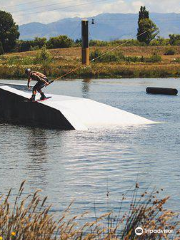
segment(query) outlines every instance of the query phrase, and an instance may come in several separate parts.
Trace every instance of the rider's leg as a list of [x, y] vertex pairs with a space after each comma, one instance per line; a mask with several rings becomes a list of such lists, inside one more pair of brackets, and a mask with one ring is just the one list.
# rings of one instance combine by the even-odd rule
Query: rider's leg
[[40, 94], [41, 94], [41, 98], [40, 99], [42, 100], [46, 98], [45, 94], [44, 93], [43, 91], [42, 93], [42, 88], [46, 85], [44, 83], [40, 85], [39, 85], [38, 89], [37, 89]]
[[32, 97], [30, 99], [31, 101], [35, 101], [36, 94], [37, 92], [37, 83], [33, 88], [32, 93]]

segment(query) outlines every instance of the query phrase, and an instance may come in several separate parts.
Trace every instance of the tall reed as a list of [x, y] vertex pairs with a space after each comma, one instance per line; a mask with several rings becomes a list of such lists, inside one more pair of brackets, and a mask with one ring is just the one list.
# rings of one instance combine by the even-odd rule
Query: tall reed
[[[139, 195], [139, 187], [138, 183], [134, 189], [131, 203], [127, 212], [122, 211], [124, 202], [126, 201], [126, 196], [123, 195], [118, 215], [116, 217], [112, 211], [96, 218], [92, 221], [86, 222], [82, 225], [78, 224], [80, 218], [85, 220], [86, 213], [70, 217], [71, 203], [68, 207], [61, 215], [58, 219], [50, 212], [51, 206], [47, 205], [47, 197], [41, 199], [39, 189], [34, 194], [30, 194], [26, 196], [23, 195], [25, 180], [20, 187], [13, 205], [12, 203], [11, 190], [9, 192], [6, 196], [1, 196], [0, 209], [0, 239], [7, 240], [66, 240], [71, 239], [82, 240], [109, 239], [134, 240], [171, 239], [172, 235], [176, 240], [180, 239], [179, 222], [176, 218], [177, 214], [164, 208], [164, 206], [169, 199], [168, 197], [162, 199], [158, 197], [159, 191], [144, 192], [143, 194]], [[168, 233], [154, 234], [143, 234], [140, 236], [136, 236], [135, 229], [138, 227], [142, 227], [145, 229], [168, 229], [173, 231], [173, 235]]]

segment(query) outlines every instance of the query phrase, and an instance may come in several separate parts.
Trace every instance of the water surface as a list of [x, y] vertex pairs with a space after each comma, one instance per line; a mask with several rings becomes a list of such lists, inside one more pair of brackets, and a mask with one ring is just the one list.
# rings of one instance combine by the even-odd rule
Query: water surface
[[[112, 129], [82, 131], [60, 131], [35, 128], [20, 127], [2, 124], [0, 126], [0, 171], [1, 193], [5, 193], [12, 187], [15, 193], [23, 179], [27, 179], [26, 188], [26, 192], [32, 192], [38, 188], [42, 189], [42, 196], [49, 196], [48, 201], [53, 204], [53, 211], [61, 211], [66, 208], [71, 201], [75, 200], [71, 212], [76, 213], [86, 210], [91, 210], [93, 213], [94, 205], [104, 213], [110, 208], [118, 211], [121, 194], [132, 188], [137, 180], [140, 184], [141, 188], [144, 189], [149, 186], [160, 188], [164, 188], [163, 195], [171, 195], [171, 199], [169, 203], [170, 207], [178, 210], [180, 197], [180, 96], [169, 96], [147, 95], [145, 90], [148, 86], [171, 87], [179, 88], [180, 84], [180, 79], [104, 79], [102, 80], [91, 80], [59, 81], [46, 88], [46, 92], [93, 99], [161, 123], [149, 126]], [[107, 191], [111, 192], [110, 193], [107, 205]], [[23, 81], [17, 81], [17, 83], [26, 83]]]

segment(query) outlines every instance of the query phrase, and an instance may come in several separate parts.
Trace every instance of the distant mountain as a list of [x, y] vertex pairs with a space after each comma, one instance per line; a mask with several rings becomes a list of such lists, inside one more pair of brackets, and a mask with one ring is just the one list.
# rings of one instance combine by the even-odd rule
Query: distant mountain
[[[89, 19], [90, 23], [92, 18], [96, 19], [94, 25], [90, 24], [90, 37], [92, 39], [106, 40], [123, 39], [135, 38], [137, 33], [137, 28], [138, 14], [113, 14], [107, 13], [98, 15]], [[47, 38], [60, 35], [67, 35], [73, 39], [79, 39], [81, 36], [81, 18], [67, 18], [53, 23], [45, 24], [34, 22], [26, 24], [20, 26], [20, 39], [27, 40], [33, 39], [36, 37], [45, 37]], [[169, 34], [180, 34], [180, 14], [172, 13], [151, 13], [150, 17], [156, 24], [160, 30], [160, 36], [164, 37], [168, 37]]]

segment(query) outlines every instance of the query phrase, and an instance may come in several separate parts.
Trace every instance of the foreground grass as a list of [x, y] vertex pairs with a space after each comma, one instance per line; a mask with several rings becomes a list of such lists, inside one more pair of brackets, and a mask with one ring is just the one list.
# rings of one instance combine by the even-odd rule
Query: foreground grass
[[[134, 240], [173, 239], [178, 240], [180, 236], [179, 227], [179, 223], [176, 218], [177, 214], [164, 208], [164, 206], [170, 197], [162, 199], [158, 197], [159, 191], [145, 192], [142, 194], [139, 193], [139, 187], [138, 183], [133, 191], [132, 201], [129, 207], [129, 211], [124, 214], [123, 208], [123, 204], [126, 200], [126, 195], [122, 196], [122, 200], [120, 205], [118, 217], [111, 212], [95, 218], [93, 222], [85, 222], [84, 225], [79, 225], [77, 220], [82, 219], [86, 216], [86, 213], [76, 216], [70, 217], [70, 205], [58, 219], [51, 212], [51, 206], [46, 205], [47, 198], [41, 199], [38, 191], [31, 195], [24, 196], [23, 192], [24, 188], [24, 181], [21, 185], [15, 201], [14, 205], [11, 205], [11, 189], [6, 197], [1, 196], [0, 209], [0, 239], [9, 240], [57, 240], [59, 239], [64, 240], [73, 239], [82, 240], [109, 239]], [[172, 230], [173, 234], [166, 233], [154, 234], [143, 234], [140, 236], [135, 235], [135, 229], [138, 227], [143, 227], [144, 229], [159, 230]]]
[[[0, 56], [0, 78], [25, 78], [24, 69], [28, 67], [33, 68], [31, 69], [45, 72], [49, 77], [56, 78], [66, 74], [76, 68], [78, 69], [64, 77], [69, 78], [110, 78], [133, 77], [180, 77], [180, 47], [171, 47], [167, 46], [157, 47], [150, 46], [152, 47], [121, 47], [116, 50], [126, 57], [120, 61], [104, 62], [91, 62], [91, 65], [87, 67], [81, 65], [81, 48], [77, 48], [59, 49], [49, 50], [52, 57], [51, 61], [43, 65], [41, 61], [37, 61], [37, 57], [38, 51], [33, 51], [29, 52], [8, 54]], [[91, 47], [90, 51], [91, 53], [98, 49], [102, 53], [109, 51], [111, 51], [112, 47]], [[151, 59], [154, 53], [159, 55], [161, 60], [156, 62], [147, 61], [142, 61], [138, 59]], [[166, 54], [168, 53], [173, 53], [170, 55]]]

